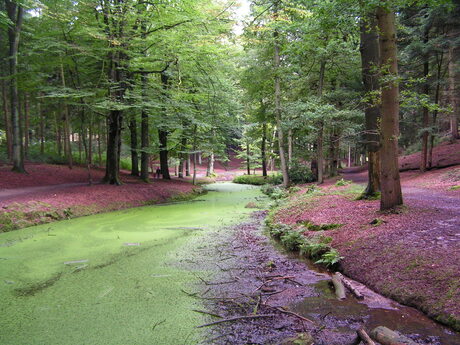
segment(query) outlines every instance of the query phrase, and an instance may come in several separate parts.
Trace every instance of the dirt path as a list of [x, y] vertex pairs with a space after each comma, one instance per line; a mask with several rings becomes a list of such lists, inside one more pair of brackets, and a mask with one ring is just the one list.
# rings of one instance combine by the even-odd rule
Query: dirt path
[[[402, 189], [404, 201], [409, 207], [424, 210], [430, 210], [430, 218], [420, 219], [419, 226], [411, 231], [408, 237], [409, 240], [415, 241], [425, 248], [433, 248], [438, 247], [438, 249], [447, 250], [452, 254], [459, 257], [460, 245], [460, 199], [458, 195], [452, 195], [436, 190], [414, 186], [410, 181], [406, 181], [402, 174]], [[364, 184], [367, 183], [367, 172], [359, 172], [355, 173], [352, 168], [343, 172], [343, 177], [356, 183]]]

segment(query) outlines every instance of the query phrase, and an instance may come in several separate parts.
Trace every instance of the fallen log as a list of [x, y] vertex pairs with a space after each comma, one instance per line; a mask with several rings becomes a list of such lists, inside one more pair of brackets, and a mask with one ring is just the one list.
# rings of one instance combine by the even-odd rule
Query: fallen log
[[367, 345], [376, 345], [375, 343], [369, 336], [365, 330], [361, 328], [357, 331], [358, 335], [363, 342]]
[[387, 328], [382, 326], [378, 326], [370, 332], [370, 336], [376, 341], [384, 345], [418, 345], [414, 341], [391, 330]]
[[339, 300], [342, 300], [346, 298], [345, 289], [341, 279], [336, 272], [332, 277], [332, 282], [334, 286], [336, 295]]
[[351, 281], [346, 278], [340, 273], [336, 273], [336, 275], [340, 278], [342, 282], [345, 286], [356, 298], [360, 300], [364, 299], [364, 297], [359, 290], [355, 287]]

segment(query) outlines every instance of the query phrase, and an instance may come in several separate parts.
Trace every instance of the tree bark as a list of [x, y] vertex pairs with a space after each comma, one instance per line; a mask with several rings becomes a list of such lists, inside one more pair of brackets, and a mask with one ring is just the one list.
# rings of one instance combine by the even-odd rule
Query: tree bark
[[[324, 157], [323, 148], [324, 126], [324, 122], [321, 118], [318, 125], [317, 149], [317, 175], [318, 177], [317, 182], [321, 185], [324, 181]], [[323, 92], [325, 72], [326, 62], [321, 60], [320, 66], [319, 77], [319, 81], [317, 93], [318, 97], [321, 98]]]
[[[362, 67], [362, 77], [365, 93], [370, 94], [379, 90], [378, 77], [379, 55], [379, 46], [376, 14], [373, 12], [368, 14], [364, 20], [362, 20], [360, 29], [361, 33], [360, 35], [361, 43], [360, 48]], [[380, 189], [379, 159], [380, 141], [379, 133], [380, 111], [377, 105], [371, 101], [366, 104], [365, 113], [365, 128], [366, 132], [365, 136], [368, 155], [369, 159], [368, 164], [368, 183], [363, 195], [369, 197], [375, 196]]]
[[290, 166], [292, 161], [293, 149], [293, 133], [292, 128], [289, 128], [288, 133], [288, 165]]
[[186, 159], [186, 152], [185, 154], [187, 143], [187, 138], [185, 135], [185, 133], [182, 133], [181, 144], [181, 149], [179, 167], [179, 172], [178, 174], [179, 178], [183, 178], [184, 176], [184, 170]]
[[266, 134], [267, 129], [267, 125], [265, 121], [263, 122], [262, 131], [262, 136], [261, 149], [262, 169], [262, 174], [264, 177], [268, 176], [267, 171], [267, 163], [266, 150], [267, 132]]
[[250, 148], [248, 140], [246, 143], [246, 160], [247, 170], [247, 174], [250, 175], [251, 166], [250, 161]]
[[399, 114], [399, 88], [396, 79], [398, 75], [396, 40], [395, 13], [383, 7], [377, 7], [377, 19], [380, 35], [379, 39], [380, 55], [380, 67], [387, 73], [391, 80], [384, 85], [381, 94], [381, 139], [380, 168], [381, 178], [380, 182], [381, 192], [380, 210], [385, 210], [390, 209], [403, 204], [399, 173], [398, 154]]
[[137, 122], [134, 116], [130, 119], [129, 125], [130, 133], [131, 155], [131, 175], [134, 176], [139, 176], [139, 161], [138, 150], [137, 129]]
[[190, 171], [191, 162], [191, 158], [189, 153], [187, 153], [186, 156], [187, 156], [186, 161], [185, 168], [186, 172], [186, 176], [191, 176]]
[[[460, 73], [458, 72], [460, 55], [460, 48], [456, 46], [455, 42], [451, 42], [448, 52], [448, 66], [449, 76], [448, 80], [449, 88], [449, 99], [452, 110], [450, 114], [450, 131], [452, 140], [456, 140], [460, 138], [458, 127], [459, 122], [460, 108], [459, 90], [460, 78]], [[454, 27], [451, 32], [452, 40], [456, 37], [458, 38], [460, 34], [460, 30]]]
[[25, 173], [23, 151], [23, 145], [20, 126], [19, 114], [17, 75], [18, 53], [20, 33], [23, 20], [23, 7], [19, 5], [14, 1], [10, 0], [5, 0], [5, 3], [8, 16], [12, 24], [8, 28], [9, 52], [9, 74], [10, 80], [9, 84], [10, 88], [10, 109], [12, 128], [12, 156], [13, 166], [12, 170], [21, 173]]
[[[197, 149], [197, 126], [195, 123], [193, 133], [193, 173], [192, 184], [195, 185], [196, 183], [196, 176], [197, 168], [196, 170], [197, 157], [195, 153]], [[190, 159], [190, 154], [189, 157]]]
[[2, 98], [4, 117], [6, 135], [7, 147], [7, 156], [10, 161], [12, 158], [13, 147], [12, 138], [12, 133], [11, 120], [10, 113], [8, 105], [8, 101], [7, 88], [6, 84], [4, 80], [1, 81], [2, 85]]
[[[422, 172], [426, 171], [427, 166], [428, 152], [428, 142], [429, 132], [428, 127], [430, 126], [430, 122], [429, 111], [427, 107], [423, 107], [422, 112], [423, 113], [422, 118], [422, 123], [423, 131], [421, 136], [422, 142], [421, 156], [420, 163], [420, 171]], [[423, 93], [428, 96], [429, 94], [429, 84], [428, 80], [429, 74], [429, 55], [428, 53], [424, 55], [423, 73], [425, 80], [423, 87]], [[427, 29], [424, 34], [424, 43], [427, 44], [429, 39], [429, 29]]]
[[[160, 168], [163, 179], [171, 180], [169, 172], [168, 159], [168, 147], [167, 149], [168, 131], [162, 127], [158, 129], [159, 140]], [[164, 93], [166, 94], [168, 87], [168, 83], [169, 77], [164, 71], [161, 75], [161, 81]], [[163, 116], [166, 116], [166, 108], [163, 108]]]
[[30, 130], [30, 108], [29, 97], [27, 93], [24, 93], [24, 155], [25, 159], [27, 159], [29, 154], [29, 146], [30, 136], [29, 132]]
[[[142, 107], [141, 116], [141, 169], [140, 176], [143, 181], [149, 182], [149, 168], [150, 154], [147, 152], [149, 147], [149, 123], [148, 114], [144, 103]], [[144, 72], [141, 76], [142, 98], [143, 103], [147, 101], [147, 76]]]
[[[71, 144], [70, 137], [71, 133], [70, 132], [70, 126], [69, 111], [67, 103], [64, 101], [63, 109], [64, 113], [64, 141], [65, 153], [68, 163], [69, 170], [70, 169], [72, 169], [73, 165], [73, 161]], [[61, 70], [61, 79], [63, 88], [66, 88], [66, 84], [64, 70], [62, 62], [60, 66]]]
[[[275, 77], [274, 84], [275, 92], [274, 96], [275, 100], [275, 115], [277, 127], [279, 150], [280, 161], [281, 165], [281, 169], [283, 177], [283, 186], [287, 188], [290, 184], [290, 182], [284, 146], [284, 135], [282, 125], [281, 95], [280, 78], [280, 55], [279, 36], [279, 32], [275, 29], [274, 34], [274, 61]], [[274, 8], [274, 16], [276, 21], [278, 15], [278, 0], [276, 0]]]
[[39, 125], [40, 131], [40, 151], [41, 155], [43, 155], [45, 150], [44, 146], [45, 144], [45, 112], [44, 107], [39, 101], [37, 105], [38, 107], [38, 111], [40, 118], [40, 127]]
[[[214, 174], [214, 159], [215, 161], [214, 153], [212, 150], [208, 158], [208, 160], [206, 176], [210, 177], [211, 176]], [[201, 153], [198, 154], [198, 159], [200, 159]]]

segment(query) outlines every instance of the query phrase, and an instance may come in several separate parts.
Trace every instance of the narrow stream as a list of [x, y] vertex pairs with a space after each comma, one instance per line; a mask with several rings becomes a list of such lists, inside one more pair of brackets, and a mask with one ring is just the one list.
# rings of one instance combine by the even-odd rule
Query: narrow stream
[[[198, 344], [203, 337], [195, 327], [203, 322], [203, 316], [191, 310], [203, 306], [187, 294], [198, 281], [197, 276], [214, 274], [215, 267], [203, 265], [196, 269], [181, 267], [180, 262], [193, 261], [195, 252], [207, 241], [207, 234], [243, 222], [253, 210], [244, 206], [262, 195], [258, 188], [227, 183], [217, 183], [207, 187], [209, 193], [189, 202], [144, 207], [85, 217], [32, 227], [0, 235], [0, 345], [31, 345], [36, 344], [59, 345], [107, 344], [111, 345], [142, 344]], [[346, 328], [354, 317], [364, 318], [367, 326], [382, 325], [411, 334], [432, 335], [442, 340], [442, 344], [460, 344], [460, 336], [437, 324], [413, 309], [402, 307], [377, 295], [363, 304], [350, 297], [344, 301], [336, 301], [325, 281], [324, 272], [313, 272], [305, 266], [305, 271], [319, 278], [311, 282], [320, 293], [320, 297], [309, 297], [290, 306], [296, 311], [308, 316], [327, 315], [343, 320]]]

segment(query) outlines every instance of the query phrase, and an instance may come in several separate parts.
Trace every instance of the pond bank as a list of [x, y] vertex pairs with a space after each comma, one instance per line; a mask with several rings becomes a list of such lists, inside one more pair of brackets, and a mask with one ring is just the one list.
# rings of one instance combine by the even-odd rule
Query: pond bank
[[[355, 282], [365, 297], [363, 301], [359, 301], [349, 294], [345, 300], [339, 301], [328, 284], [330, 277], [329, 273], [292, 253], [285, 253], [276, 242], [270, 241], [263, 232], [263, 221], [267, 212], [256, 212], [249, 220], [226, 231], [204, 245], [197, 254], [197, 258], [205, 258], [214, 257], [214, 263], [218, 269], [218, 274], [209, 279], [202, 281], [200, 294], [194, 291], [194, 297], [199, 301], [204, 302], [212, 316], [208, 316], [208, 323], [223, 322], [207, 328], [205, 344], [230, 344], [234, 345], [255, 344], [292, 344], [341, 345], [350, 345], [359, 343], [356, 331], [362, 327], [368, 330], [380, 325], [384, 325], [400, 332], [421, 344], [430, 345], [455, 345], [460, 343], [460, 335], [434, 322], [415, 309], [403, 306], [375, 293], [359, 283]], [[239, 317], [255, 315], [261, 317], [250, 319]], [[227, 323], [221, 320], [232, 320]]]

